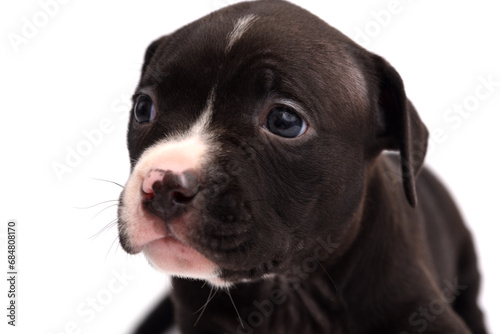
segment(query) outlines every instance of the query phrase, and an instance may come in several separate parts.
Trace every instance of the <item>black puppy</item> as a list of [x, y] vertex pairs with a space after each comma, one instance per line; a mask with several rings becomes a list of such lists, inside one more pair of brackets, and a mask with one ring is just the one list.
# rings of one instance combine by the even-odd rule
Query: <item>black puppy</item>
[[[422, 168], [428, 133], [405, 93], [401, 76], [382, 58], [369, 52], [307, 11], [283, 1], [255, 1], [224, 8], [152, 43], [147, 50], [127, 133], [132, 171], [119, 201], [119, 228], [121, 246], [132, 255], [143, 251], [153, 266], [174, 276], [172, 292], [137, 332], [158, 334], [174, 321], [183, 333], [398, 333], [486, 333], [476, 299], [480, 282], [472, 240], [452, 199], [429, 171]], [[397, 151], [398, 155], [385, 154], [384, 150]]]

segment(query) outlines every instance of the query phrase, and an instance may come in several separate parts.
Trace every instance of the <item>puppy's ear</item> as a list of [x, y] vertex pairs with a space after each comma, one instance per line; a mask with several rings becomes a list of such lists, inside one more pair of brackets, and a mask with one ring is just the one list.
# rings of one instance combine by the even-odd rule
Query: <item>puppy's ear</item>
[[378, 102], [378, 127], [377, 131], [378, 141], [381, 149], [391, 150], [395, 150], [400, 152], [401, 169], [404, 189], [409, 204], [414, 207], [417, 205], [417, 200], [415, 182], [417, 176], [423, 164], [427, 148], [428, 133], [427, 129], [421, 120], [416, 110], [406, 96], [402, 79], [393, 67], [384, 59], [375, 55], [374, 59], [377, 75], [379, 91]]

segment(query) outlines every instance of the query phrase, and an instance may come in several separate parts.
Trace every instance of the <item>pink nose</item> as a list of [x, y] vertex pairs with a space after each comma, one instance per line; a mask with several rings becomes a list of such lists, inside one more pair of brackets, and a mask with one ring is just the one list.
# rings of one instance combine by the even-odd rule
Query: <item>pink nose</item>
[[154, 193], [153, 188], [153, 184], [158, 181], [162, 181], [165, 174], [165, 171], [160, 169], [154, 169], [149, 172], [147, 176], [144, 180], [142, 185], [142, 189], [145, 194], [149, 195]]
[[191, 170], [187, 170], [181, 173], [175, 173], [171, 171], [167, 171], [160, 169], [152, 169], [145, 178], [142, 184], [142, 190], [147, 200], [151, 202], [153, 209], [164, 214], [172, 214], [173, 212], [179, 204], [185, 205], [192, 201], [197, 194], [200, 188], [198, 180], [195, 173]]

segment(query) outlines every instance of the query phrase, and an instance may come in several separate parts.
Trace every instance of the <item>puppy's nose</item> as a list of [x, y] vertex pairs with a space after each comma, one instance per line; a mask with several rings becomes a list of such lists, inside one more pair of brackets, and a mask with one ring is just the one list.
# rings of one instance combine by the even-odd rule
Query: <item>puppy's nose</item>
[[171, 171], [167, 171], [160, 169], [153, 169], [148, 174], [144, 180], [142, 186], [142, 190], [146, 199], [146, 206], [154, 212], [165, 218], [169, 218], [184, 210], [187, 205], [195, 198], [199, 191], [200, 185], [197, 177], [193, 170], [187, 170], [181, 173], [175, 173]]

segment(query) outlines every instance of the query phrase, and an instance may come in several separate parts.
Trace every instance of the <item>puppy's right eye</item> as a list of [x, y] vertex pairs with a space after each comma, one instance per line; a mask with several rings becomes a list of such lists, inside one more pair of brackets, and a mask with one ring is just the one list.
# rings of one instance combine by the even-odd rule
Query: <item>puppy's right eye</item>
[[156, 111], [153, 102], [149, 96], [145, 95], [140, 95], [135, 103], [134, 112], [136, 121], [140, 124], [150, 122], [154, 120], [156, 116]]

